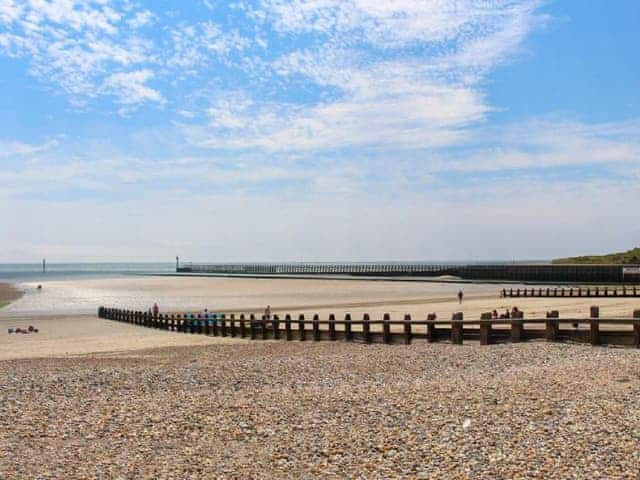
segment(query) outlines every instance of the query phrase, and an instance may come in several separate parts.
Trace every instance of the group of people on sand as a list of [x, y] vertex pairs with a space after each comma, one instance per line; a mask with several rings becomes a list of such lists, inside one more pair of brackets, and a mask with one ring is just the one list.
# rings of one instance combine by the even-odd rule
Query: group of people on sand
[[13, 328], [8, 328], [8, 334], [24, 334], [37, 333], [40, 331], [39, 330], [31, 325], [29, 325], [28, 328], [19, 328], [21, 327]]
[[497, 310], [494, 309], [492, 313], [492, 319], [504, 319], [515, 318], [521, 313], [517, 306], [514, 306], [511, 310], [510, 312], [508, 308], [507, 308], [503, 314], [499, 314]]

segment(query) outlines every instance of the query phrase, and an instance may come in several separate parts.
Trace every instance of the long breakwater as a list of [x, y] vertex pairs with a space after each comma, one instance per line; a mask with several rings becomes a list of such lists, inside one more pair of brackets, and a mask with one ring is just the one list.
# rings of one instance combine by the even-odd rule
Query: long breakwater
[[424, 278], [453, 277], [465, 280], [546, 283], [553, 282], [595, 284], [640, 283], [640, 266], [619, 265], [531, 264], [462, 264], [394, 263], [219, 263], [215, 264], [197, 263], [187, 263], [177, 267], [177, 273], [268, 276], [291, 275], [314, 276], [323, 275], [357, 277], [391, 277]]

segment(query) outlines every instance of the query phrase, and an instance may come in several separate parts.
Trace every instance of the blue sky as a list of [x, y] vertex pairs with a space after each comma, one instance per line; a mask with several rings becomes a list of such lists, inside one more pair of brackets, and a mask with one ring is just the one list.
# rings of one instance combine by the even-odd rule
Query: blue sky
[[252, 1], [0, 0], [0, 261], [27, 261], [45, 256], [53, 260], [167, 260], [178, 254], [192, 260], [399, 260], [530, 259], [631, 248], [640, 241], [637, 206], [640, 195], [640, 5], [637, 1], [451, 0], [256, 0]]

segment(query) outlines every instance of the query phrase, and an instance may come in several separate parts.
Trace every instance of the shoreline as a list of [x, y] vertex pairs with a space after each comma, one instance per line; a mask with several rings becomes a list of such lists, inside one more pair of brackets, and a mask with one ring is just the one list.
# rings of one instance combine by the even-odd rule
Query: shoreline
[[13, 302], [19, 299], [24, 295], [24, 291], [18, 289], [13, 285], [9, 283], [5, 282], [0, 282], [0, 309], [7, 306]]

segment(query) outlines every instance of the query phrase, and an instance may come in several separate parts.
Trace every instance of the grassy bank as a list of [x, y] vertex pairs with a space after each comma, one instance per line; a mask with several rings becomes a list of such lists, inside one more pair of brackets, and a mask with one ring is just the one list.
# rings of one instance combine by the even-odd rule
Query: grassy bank
[[562, 258], [553, 260], [554, 264], [572, 263], [577, 264], [640, 264], [640, 248], [635, 248], [625, 252], [608, 254], [602, 255], [582, 256]]
[[8, 302], [0, 302], [0, 309], [1, 309], [8, 305], [10, 303]]

